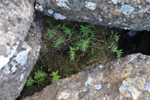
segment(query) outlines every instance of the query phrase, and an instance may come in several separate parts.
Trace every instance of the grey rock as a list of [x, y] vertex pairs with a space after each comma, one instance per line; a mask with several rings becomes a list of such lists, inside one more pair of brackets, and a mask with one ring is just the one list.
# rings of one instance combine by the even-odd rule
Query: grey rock
[[64, 19], [81, 22], [86, 22], [94, 24], [108, 26], [120, 28], [122, 29], [135, 30], [139, 31], [144, 30], [150, 30], [150, 16], [149, 18], [150, 10], [150, 1], [148, 0], [36, 0], [36, 4], [35, 9], [49, 16], [54, 16], [55, 19], [64, 20]]
[[42, 26], [41, 25], [42, 20], [39, 20], [35, 19], [34, 8], [34, 0], [1, 0], [0, 3], [0, 16], [1, 14], [0, 21], [0, 71], [0, 100], [14, 100], [19, 96], [22, 89], [23, 88], [27, 78], [31, 71], [38, 58], [39, 53], [40, 49], [40, 42]]
[[120, 59], [119, 59], [109, 62], [101, 64], [98, 65], [92, 68], [86, 70], [77, 74], [71, 76], [71, 77], [59, 80], [43, 89], [40, 93], [36, 93], [32, 96], [24, 98], [23, 100], [149, 100], [150, 98], [150, 57], [145, 55], [139, 54], [133, 54]]

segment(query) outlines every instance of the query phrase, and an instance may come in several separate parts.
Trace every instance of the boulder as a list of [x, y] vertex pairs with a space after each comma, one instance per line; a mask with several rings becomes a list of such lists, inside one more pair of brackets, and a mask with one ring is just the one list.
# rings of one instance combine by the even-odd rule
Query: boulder
[[92, 68], [86, 70], [77, 74], [71, 76], [71, 77], [59, 80], [43, 89], [41, 92], [37, 93], [36, 92], [33, 96], [24, 98], [23, 100], [149, 100], [150, 98], [150, 57], [145, 55], [140, 54], [138, 53], [139, 54], [134, 54], [126, 56], [126, 57], [98, 65]]
[[41, 25], [42, 20], [35, 18], [34, 9], [34, 0], [1, 0], [0, 7], [0, 16], [1, 14], [0, 21], [0, 71], [0, 100], [14, 100], [19, 96], [22, 89], [23, 88], [27, 78], [31, 71], [38, 58], [39, 53], [40, 49], [40, 42], [42, 26]]
[[64, 19], [81, 22], [86, 22], [98, 25], [101, 25], [115, 27], [127, 30], [135, 30], [139, 31], [144, 30], [150, 30], [150, 16], [149, 18], [150, 10], [150, 1], [148, 0], [36, 0], [36, 4], [35, 9], [43, 13], [48, 16], [54, 16], [55, 19], [64, 20]]

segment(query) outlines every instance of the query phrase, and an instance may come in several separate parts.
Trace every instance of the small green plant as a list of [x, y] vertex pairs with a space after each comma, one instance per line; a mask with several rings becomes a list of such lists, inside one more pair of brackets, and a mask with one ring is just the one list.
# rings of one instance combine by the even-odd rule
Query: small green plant
[[83, 34], [83, 36], [89, 37], [89, 33], [94, 33], [94, 31], [93, 31], [89, 28], [94, 27], [92, 25], [88, 25], [86, 26], [80, 25], [81, 29], [80, 27], [80, 30]]
[[57, 47], [63, 43], [64, 41], [60, 35], [60, 38], [56, 40], [55, 47]]
[[123, 52], [122, 53], [122, 48], [121, 50], [117, 50], [116, 55], [117, 58], [120, 58], [121, 57]]
[[120, 37], [117, 32], [116, 34], [115, 32], [115, 35], [113, 31], [111, 31], [110, 39], [114, 39], [117, 43], [118, 42]]
[[35, 79], [34, 81], [30, 75], [28, 79], [27, 78], [26, 86], [31, 86], [35, 83]]
[[64, 25], [61, 27], [61, 28], [65, 34], [71, 35], [72, 34], [71, 29], [70, 29]]
[[51, 77], [52, 75], [52, 82], [54, 82], [58, 80], [60, 79], [58, 78], [62, 77], [58, 75], [58, 69], [56, 72], [52, 72]]
[[116, 54], [116, 57], [119, 58], [120, 58], [123, 52], [121, 51], [123, 50], [118, 50], [118, 45], [117, 47], [116, 42], [118, 42], [120, 37], [117, 32], [116, 34], [115, 32], [115, 35], [112, 30], [111, 32], [110, 39], [113, 39], [114, 41], [114, 43], [113, 41], [109, 47], [108, 45], [108, 50], [109, 48], [111, 52]]
[[110, 46], [107, 47], [112, 51], [110, 52], [114, 52], [113, 53], [117, 52], [118, 48], [113, 41]]
[[70, 46], [70, 51], [69, 52], [70, 56], [70, 60], [74, 60], [76, 55], [76, 48]]
[[77, 42], [76, 44], [77, 48], [78, 46], [79, 48], [82, 52], [85, 52], [88, 47], [89, 41], [90, 43], [90, 38], [86, 39], [79, 39], [81, 40]]
[[34, 72], [34, 78], [33, 78], [30, 76], [27, 81], [26, 84], [26, 86], [32, 86], [33, 84], [37, 84], [39, 88], [40, 84], [41, 86], [43, 81], [44, 82], [46, 75], [45, 73], [40, 70], [36, 71], [38, 72]]
[[50, 29], [47, 29], [46, 36], [50, 38], [51, 40], [53, 37], [53, 31], [50, 31]]
[[[96, 40], [94, 33], [96, 32], [92, 30], [94, 26], [92, 25], [84, 25], [86, 26], [80, 25], [76, 27], [74, 25], [74, 28], [69, 28], [71, 27], [66, 25], [68, 24], [64, 23], [62, 26], [62, 24], [58, 24], [55, 29], [56, 29], [54, 34], [53, 31], [53, 30], [48, 29], [46, 33], [46, 36], [49, 37], [54, 45], [55, 49], [59, 50], [66, 49], [68, 50], [69, 48], [69, 52], [68, 52], [70, 60], [75, 60], [76, 56], [76, 54], [81, 54], [85, 55], [84, 54], [89, 47], [91, 47], [88, 45], [91, 45], [91, 40], [92, 42], [95, 38]], [[52, 26], [52, 23], [53, 22], [49, 21], [47, 22], [51, 29]], [[81, 51], [80, 53], [76, 53], [80, 51]], [[95, 48], [91, 46], [93, 49]]]
[[79, 50], [83, 52], [84, 53], [86, 51], [89, 46], [90, 41], [93, 39], [94, 39], [94, 31], [92, 31], [91, 27], [94, 27], [91, 25], [85, 25], [87, 26], [80, 25], [81, 29], [80, 27], [80, 31], [82, 34], [81, 35], [77, 35], [76, 37], [78, 41], [76, 43], [75, 41], [74, 47], [70, 47], [70, 51], [69, 52], [70, 56], [70, 60], [74, 60], [76, 55], [76, 52]]

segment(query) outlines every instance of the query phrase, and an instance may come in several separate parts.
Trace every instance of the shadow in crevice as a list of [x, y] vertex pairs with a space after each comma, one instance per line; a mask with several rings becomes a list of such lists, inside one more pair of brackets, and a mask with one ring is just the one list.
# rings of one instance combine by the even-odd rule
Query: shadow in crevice
[[136, 53], [140, 53], [148, 55], [150, 55], [150, 32], [148, 31], [125, 31], [121, 33], [119, 33], [120, 37], [120, 39], [118, 43], [119, 50], [120, 49], [124, 50], [123, 51], [123, 56], [125, 56], [129, 54]]

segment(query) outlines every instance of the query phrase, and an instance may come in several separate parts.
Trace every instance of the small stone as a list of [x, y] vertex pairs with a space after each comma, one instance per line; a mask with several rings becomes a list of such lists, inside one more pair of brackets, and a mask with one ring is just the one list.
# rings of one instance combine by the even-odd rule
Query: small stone
[[62, 20], [66, 19], [66, 16], [62, 15], [59, 13], [54, 13], [54, 17], [57, 21], [58, 19]]
[[97, 6], [97, 4], [92, 2], [87, 2], [86, 0], [85, 4], [85, 8], [86, 7], [91, 10], [95, 10]]
[[90, 77], [86, 80], [85, 85], [86, 86], [91, 85], [93, 81], [94, 80]]
[[98, 90], [100, 90], [102, 86], [100, 85], [95, 85], [95, 89]]
[[52, 9], [48, 9], [48, 13], [51, 14], [53, 14], [54, 11]]

